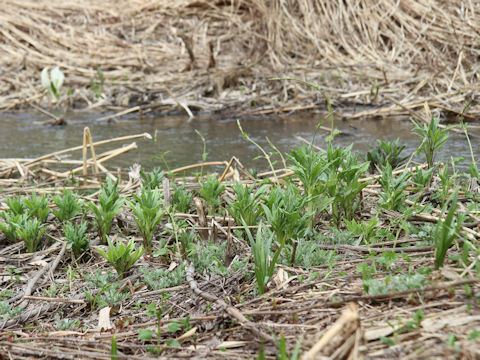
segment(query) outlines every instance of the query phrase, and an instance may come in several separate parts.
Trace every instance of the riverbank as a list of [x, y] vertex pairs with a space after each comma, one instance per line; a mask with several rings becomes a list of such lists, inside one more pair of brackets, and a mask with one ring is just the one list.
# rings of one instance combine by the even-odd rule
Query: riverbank
[[[464, 117], [471, 119], [480, 114], [474, 95], [478, 90], [478, 57], [480, 24], [475, 19], [476, 8], [462, 6], [463, 2], [407, 1], [398, 2], [365, 0], [355, 4], [340, 2], [319, 3], [303, 0], [292, 5], [277, 1], [259, 1], [255, 0], [211, 3], [199, 1], [106, 1], [100, 5], [92, 1], [63, 2], [6, 0], [0, 15], [4, 24], [0, 30], [0, 110], [5, 111], [23, 110], [34, 105], [49, 109], [128, 112], [212, 111], [258, 114], [306, 109], [323, 109], [327, 96], [341, 116], [353, 118], [374, 115], [411, 114], [428, 103], [431, 109], [448, 116], [461, 114], [467, 105]], [[58, 98], [51, 98], [42, 86], [40, 76], [42, 69], [58, 66], [66, 77]], [[272, 77], [288, 77], [305, 80], [319, 85], [317, 90], [295, 81], [273, 81]]]
[[[119, 145], [149, 135], [141, 134], [108, 141], [119, 148], [104, 153], [105, 140], [86, 147], [91, 140], [87, 129], [84, 145], [25, 161], [15, 160], [0, 172], [0, 352], [14, 358], [127, 358], [131, 359], [170, 358], [242, 359], [265, 358], [339, 359], [352, 358], [478, 358], [480, 353], [479, 312], [479, 241], [480, 236], [478, 170], [474, 161], [466, 174], [458, 171], [452, 159], [453, 174], [448, 173], [448, 164], [435, 163], [412, 166], [411, 155], [398, 143], [382, 143], [367, 154], [370, 164], [351, 152], [351, 148], [329, 143], [325, 152], [306, 144], [295, 149], [274, 168], [277, 155], [271, 152], [266, 155], [272, 171], [262, 173], [249, 170], [235, 157], [220, 163], [199, 163], [188, 167], [193, 176], [184, 173], [185, 168], [164, 172], [157, 169], [144, 173], [134, 164], [127, 173], [106, 170], [105, 161], [136, 147]], [[435, 121], [428, 132], [417, 129], [420, 144], [449, 136]], [[432, 159], [441, 146], [436, 140], [433, 147], [423, 147], [426, 157]], [[78, 162], [65, 155], [82, 151], [93, 158]]]

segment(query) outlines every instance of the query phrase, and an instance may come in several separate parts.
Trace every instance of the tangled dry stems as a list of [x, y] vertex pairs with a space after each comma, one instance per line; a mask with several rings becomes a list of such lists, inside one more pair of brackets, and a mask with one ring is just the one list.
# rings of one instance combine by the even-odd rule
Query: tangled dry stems
[[[235, 107], [241, 111], [262, 113], [323, 106], [323, 98], [316, 91], [291, 82], [269, 81], [270, 77], [286, 76], [300, 78], [318, 84], [324, 95], [330, 96], [334, 104], [347, 106], [370, 105], [375, 107], [355, 113], [351, 108], [343, 110], [345, 116], [383, 115], [405, 113], [428, 102], [431, 108], [449, 114], [460, 114], [467, 103], [474, 100], [465, 115], [474, 117], [480, 110], [473, 97], [478, 87], [480, 36], [480, 23], [476, 20], [480, 7], [477, 2], [423, 0], [419, 1], [323, 1], [302, 0], [293, 2], [252, 0], [224, 2], [190, 1], [107, 1], [100, 4], [89, 0], [60, 2], [7, 0], [2, 4], [0, 38], [0, 109], [11, 110], [33, 103], [48, 105], [48, 99], [40, 85], [40, 72], [45, 67], [59, 65], [66, 75], [66, 86], [74, 92], [68, 97], [65, 88], [55, 107], [117, 110], [134, 105], [143, 105], [143, 109], [170, 110], [178, 104], [172, 95], [190, 108], [211, 111]], [[92, 80], [98, 81], [97, 67], [103, 72], [105, 79], [101, 97], [95, 97], [91, 88]]]

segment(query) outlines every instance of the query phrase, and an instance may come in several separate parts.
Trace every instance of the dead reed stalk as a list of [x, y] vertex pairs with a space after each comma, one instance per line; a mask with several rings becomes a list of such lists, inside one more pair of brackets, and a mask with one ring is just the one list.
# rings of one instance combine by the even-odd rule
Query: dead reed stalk
[[[331, 96], [334, 105], [374, 105], [374, 109], [354, 113], [343, 111], [348, 116], [399, 114], [428, 103], [430, 107], [448, 114], [460, 114], [466, 104], [471, 104], [464, 116], [473, 117], [479, 114], [480, 108], [474, 101], [474, 95], [479, 89], [478, 83], [480, 42], [479, 4], [475, 2], [427, 0], [393, 2], [388, 0], [334, 1], [301, 0], [292, 2], [276, 0], [252, 0], [219, 2], [176, 0], [147, 2], [139, 0], [119, 3], [111, 0], [100, 3], [89, 0], [53, 2], [44, 0], [34, 1], [5, 0], [0, 11], [0, 110], [11, 110], [33, 103], [51, 105], [40, 83], [40, 72], [45, 67], [60, 66], [66, 77], [64, 88], [54, 106], [61, 107], [115, 109], [152, 104], [160, 111], [180, 106], [186, 109], [214, 110], [234, 106], [244, 111], [251, 111], [250, 105], [254, 103], [256, 112], [266, 113], [292, 107], [323, 106], [317, 91], [287, 81], [268, 81], [269, 77], [281, 75], [300, 78], [317, 83], [324, 94]], [[387, 95], [403, 105], [393, 106]]]

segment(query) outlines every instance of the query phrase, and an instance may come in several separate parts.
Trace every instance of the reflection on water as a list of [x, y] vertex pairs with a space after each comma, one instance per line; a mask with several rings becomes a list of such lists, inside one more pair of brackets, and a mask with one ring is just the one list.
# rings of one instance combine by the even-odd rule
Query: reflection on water
[[[237, 127], [236, 118], [216, 120], [201, 115], [190, 122], [183, 116], [131, 118], [124, 118], [114, 123], [99, 123], [94, 120], [99, 116], [91, 114], [67, 116], [68, 126], [56, 127], [35, 124], [46, 119], [38, 115], [26, 114], [0, 115], [0, 158], [15, 157], [34, 157], [81, 144], [84, 126], [90, 127], [94, 141], [146, 132], [156, 136], [156, 142], [147, 140], [137, 140], [138, 149], [107, 162], [108, 166], [127, 167], [136, 161], [146, 168], [163, 165], [158, 155], [163, 153], [171, 168], [187, 165], [201, 161], [203, 144], [195, 129], [205, 137], [208, 160], [228, 160], [235, 155], [246, 166], [264, 170], [267, 166], [265, 160], [252, 160], [261, 154], [257, 148], [243, 139]], [[363, 152], [371, 149], [376, 143], [376, 139], [393, 140], [398, 137], [410, 153], [415, 150], [419, 143], [419, 139], [410, 132], [412, 127], [408, 118], [386, 118], [345, 121], [337, 120], [334, 125], [346, 134], [335, 139], [335, 144], [344, 146], [354, 143], [354, 149]], [[280, 151], [285, 152], [301, 143], [295, 135], [311, 140], [316, 124], [324, 118], [315, 114], [294, 114], [289, 116], [242, 119], [242, 128], [258, 143], [268, 149], [266, 137], [277, 146]], [[439, 158], [443, 160], [449, 160], [451, 156], [470, 158], [468, 146], [463, 135], [452, 133]], [[477, 157], [480, 153], [480, 143], [475, 137], [472, 142], [474, 152]], [[320, 133], [314, 142], [321, 147], [325, 147], [324, 137], [325, 133]], [[111, 146], [97, 148], [97, 153], [111, 149]], [[82, 154], [78, 153], [78, 160]]]

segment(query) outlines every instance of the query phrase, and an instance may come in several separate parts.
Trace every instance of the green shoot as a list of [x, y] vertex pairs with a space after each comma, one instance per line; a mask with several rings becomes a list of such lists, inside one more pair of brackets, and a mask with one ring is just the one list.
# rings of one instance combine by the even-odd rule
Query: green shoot
[[85, 234], [87, 227], [87, 223], [82, 221], [79, 225], [73, 225], [71, 222], [67, 222], [63, 227], [63, 231], [66, 241], [68, 242], [67, 249], [72, 250], [72, 251], [77, 259], [79, 258], [81, 254], [88, 250], [89, 246], [89, 238]]
[[36, 217], [41, 223], [45, 222], [50, 212], [49, 203], [48, 199], [46, 195], [38, 196], [33, 192], [30, 197], [24, 198], [24, 202], [28, 211], [29, 217]]
[[254, 256], [254, 265], [256, 281], [259, 294], [264, 294], [266, 286], [272, 277], [274, 271], [275, 265], [282, 250], [283, 246], [279, 247], [270, 261], [271, 250], [272, 246], [273, 234], [266, 228], [261, 223], [258, 228], [256, 234], [256, 239], [254, 239], [252, 233], [244, 221], [243, 225], [250, 243]]
[[253, 226], [257, 224], [259, 219], [263, 213], [261, 206], [261, 199], [270, 186], [266, 185], [261, 185], [255, 192], [255, 184], [252, 184], [250, 187], [239, 182], [237, 182], [231, 186], [236, 196], [236, 201], [229, 201], [228, 213], [234, 218], [237, 224], [241, 224], [242, 219], [244, 220], [247, 226]]
[[61, 197], [57, 195], [53, 197], [53, 201], [58, 208], [58, 210], [54, 209], [52, 211], [55, 216], [62, 222], [67, 221], [73, 218], [80, 213], [82, 209], [83, 201], [79, 200], [77, 196], [73, 194], [71, 190], [64, 190]]
[[175, 210], [181, 213], [188, 213], [190, 210], [192, 200], [193, 196], [193, 193], [186, 190], [184, 182], [178, 186], [175, 184], [173, 184], [172, 204], [175, 208]]
[[433, 167], [436, 155], [438, 151], [445, 143], [448, 139], [449, 135], [448, 131], [454, 126], [450, 126], [445, 128], [440, 128], [440, 120], [438, 117], [436, 118], [432, 115], [431, 121], [427, 124], [420, 125], [413, 120], [411, 121], [414, 125], [413, 133], [422, 139], [422, 141], [416, 152], [417, 154], [423, 151], [427, 160], [427, 164], [429, 169]]
[[118, 180], [114, 183], [107, 177], [107, 184], [103, 185], [99, 197], [99, 205], [98, 207], [92, 202], [88, 204], [88, 208], [93, 212], [100, 237], [105, 245], [107, 241], [107, 237], [110, 232], [115, 217], [120, 211], [124, 201], [119, 197], [118, 184]]
[[165, 212], [161, 210], [162, 204], [161, 196], [159, 190], [151, 190], [147, 188], [144, 188], [140, 197], [134, 194], [133, 196], [136, 202], [131, 201], [127, 202], [129, 206], [135, 214], [135, 222], [140, 233], [143, 239], [143, 244], [148, 254], [151, 254], [152, 248], [152, 240], [156, 230], [165, 213]]
[[206, 202], [208, 207], [208, 211], [210, 215], [214, 215], [216, 210], [221, 203], [220, 196], [225, 189], [225, 185], [221, 184], [215, 175], [208, 175], [205, 180], [201, 184], [201, 188], [199, 191], [200, 197], [201, 195]]
[[17, 235], [19, 239], [24, 241], [26, 245], [28, 252], [32, 253], [37, 251], [38, 246], [43, 235], [46, 229], [44, 224], [43, 224], [36, 218], [27, 219], [27, 220], [20, 224], [16, 224], [17, 228]]
[[133, 238], [129, 240], [126, 246], [121, 240], [117, 240], [115, 245], [111, 238], [107, 238], [108, 245], [108, 249], [106, 252], [99, 248], [96, 249], [115, 269], [120, 278], [124, 277], [128, 271], [141, 256], [143, 255], [144, 251], [143, 246], [135, 250], [135, 244]]
[[443, 266], [443, 263], [447, 252], [455, 239], [459, 237], [459, 230], [462, 224], [462, 219], [458, 217], [455, 220], [455, 212], [457, 208], [458, 190], [456, 190], [448, 203], [447, 201], [446, 208], [450, 204], [450, 208], [444, 220], [440, 219], [434, 229], [432, 237], [435, 244], [435, 268], [438, 269]]

